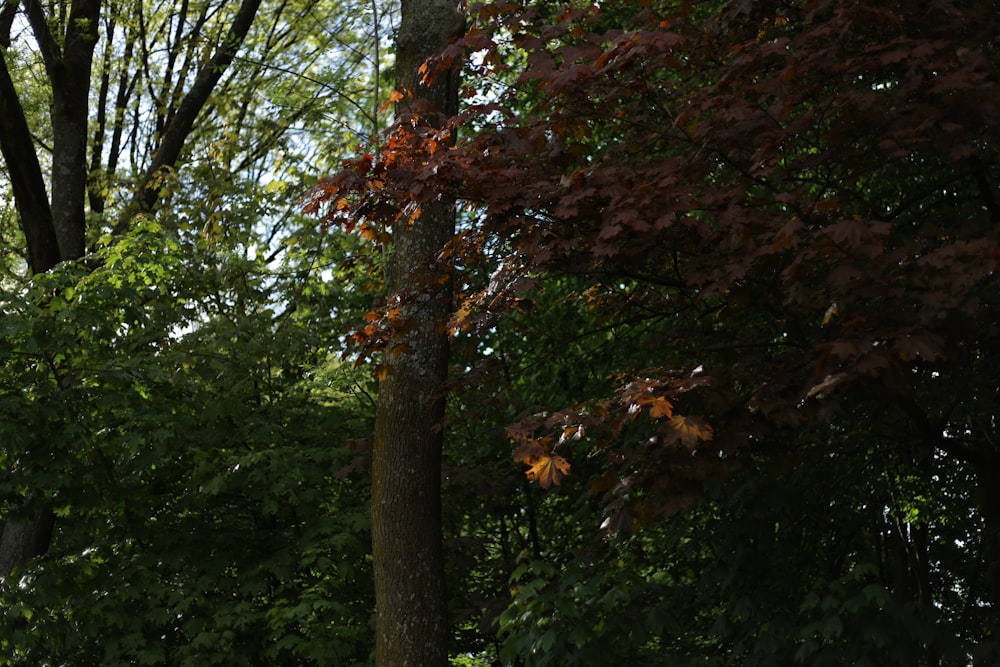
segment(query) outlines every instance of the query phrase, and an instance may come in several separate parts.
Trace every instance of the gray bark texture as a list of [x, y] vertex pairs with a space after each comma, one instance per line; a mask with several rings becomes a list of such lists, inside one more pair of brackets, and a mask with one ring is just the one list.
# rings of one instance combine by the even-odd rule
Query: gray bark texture
[[[403, 332], [390, 335], [385, 355], [386, 375], [379, 390], [372, 472], [372, 533], [377, 617], [376, 628], [376, 667], [444, 667], [448, 661], [449, 623], [447, 618], [441, 527], [441, 464], [445, 402], [443, 387], [448, 368], [448, 337], [444, 327], [451, 313], [451, 283], [446, 269], [437, 265], [437, 257], [454, 233], [455, 218], [453, 202], [439, 201], [423, 206], [421, 215], [411, 224], [399, 223], [393, 231], [393, 246], [388, 260], [387, 281], [390, 295], [408, 289], [410, 295], [402, 301]], [[425, 120], [432, 125], [457, 109], [457, 71], [442, 72], [431, 85], [421, 85], [418, 70], [425, 60], [462, 32], [464, 22], [455, 0], [403, 0], [396, 55], [398, 85], [441, 113]]]

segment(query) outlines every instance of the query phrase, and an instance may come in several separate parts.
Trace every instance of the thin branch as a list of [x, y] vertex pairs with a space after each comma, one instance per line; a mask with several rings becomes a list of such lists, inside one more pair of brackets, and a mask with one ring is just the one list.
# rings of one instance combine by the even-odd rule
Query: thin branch
[[198, 116], [221, 78], [233, 61], [256, 16], [262, 0], [243, 0], [224, 39], [212, 57], [204, 64], [191, 87], [180, 103], [175, 114], [163, 132], [160, 144], [142, 180], [142, 184], [136, 193], [131, 206], [126, 207], [114, 229], [115, 234], [124, 233], [134, 213], [152, 210], [159, 197], [160, 188], [158, 182], [163, 173], [174, 166]]

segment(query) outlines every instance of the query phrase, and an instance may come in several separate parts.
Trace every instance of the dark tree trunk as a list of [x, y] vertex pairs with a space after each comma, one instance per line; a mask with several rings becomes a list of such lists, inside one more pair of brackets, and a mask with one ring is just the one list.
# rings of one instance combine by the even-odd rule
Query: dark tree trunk
[[[33, 274], [48, 271], [61, 261], [81, 258], [85, 252], [85, 211], [87, 131], [91, 66], [98, 35], [98, 21], [101, 9], [101, 0], [74, 0], [69, 11], [66, 30], [61, 46], [52, 33], [41, 5], [35, 0], [26, 0], [25, 10], [52, 86], [51, 122], [53, 131], [51, 197], [49, 202], [31, 132], [5, 63], [0, 69], [0, 147], [11, 178], [11, 185], [26, 241], [30, 268]], [[26, 498], [21, 508], [30, 519], [7, 519], [0, 534], [0, 576], [7, 576], [14, 568], [24, 565], [29, 559], [46, 553], [51, 539], [55, 516], [49, 503], [33, 504]]]
[[[24, 0], [23, 5], [52, 90], [51, 121], [53, 140], [51, 161], [50, 198], [37, 155], [34, 139], [15, 86], [4, 61], [0, 59], [0, 145], [25, 238], [29, 266], [33, 275], [47, 271], [60, 262], [81, 258], [86, 252], [86, 213], [88, 178], [87, 149], [92, 142], [88, 132], [91, 72], [102, 8], [101, 0], [72, 0], [65, 22], [65, 33], [58, 38], [40, 0]], [[160, 193], [155, 181], [164, 168], [174, 166], [199, 114], [249, 32], [262, 0], [242, 0], [226, 37], [203, 67], [168, 125], [135, 198], [135, 205], [124, 213], [114, 231], [124, 233], [134, 212], [152, 210]], [[49, 504], [34, 504], [26, 497], [19, 513], [31, 519], [5, 517], [0, 538], [0, 577], [34, 557], [47, 553], [55, 520]], [[7, 1], [0, 10], [0, 47], [9, 45], [9, 26], [11, 2]], [[101, 164], [97, 154], [91, 165]], [[124, 108], [121, 98], [117, 108]]]
[[0, 577], [7, 577], [14, 568], [24, 565], [29, 559], [45, 554], [48, 549], [54, 525], [54, 514], [49, 504], [44, 504], [30, 511], [31, 518], [7, 521], [0, 536]]
[[[41, 49], [52, 88], [52, 108], [51, 115], [53, 135], [51, 192], [52, 219], [62, 261], [77, 259], [86, 253], [86, 208], [89, 93], [93, 54], [98, 38], [98, 24], [101, 7], [100, 0], [75, 0], [71, 7], [61, 52], [55, 44]], [[37, 39], [40, 43], [51, 38], [45, 18], [38, 9], [28, 13]]]
[[[404, 333], [392, 333], [385, 356], [386, 376], [380, 387], [373, 458], [372, 534], [377, 615], [376, 662], [377, 667], [443, 667], [448, 661], [449, 627], [446, 610], [445, 579], [441, 530], [441, 461], [445, 399], [442, 388], [448, 370], [448, 339], [445, 327], [451, 311], [451, 284], [446, 268], [438, 265], [439, 254], [454, 232], [455, 217], [452, 202], [439, 201], [423, 206], [421, 214], [410, 226], [401, 222], [393, 232], [393, 246], [386, 277], [390, 294], [408, 290], [409, 296], [403, 300]], [[453, 0], [404, 0], [396, 54], [397, 84], [446, 116], [457, 108], [456, 72], [443, 73], [429, 86], [421, 85], [418, 70], [425, 60], [461, 32], [463, 21]], [[435, 123], [433, 118], [421, 121]]]
[[9, 174], [15, 205], [26, 240], [28, 264], [33, 274], [47, 271], [61, 260], [45, 183], [29, 127], [5, 62], [0, 59], [0, 148]]

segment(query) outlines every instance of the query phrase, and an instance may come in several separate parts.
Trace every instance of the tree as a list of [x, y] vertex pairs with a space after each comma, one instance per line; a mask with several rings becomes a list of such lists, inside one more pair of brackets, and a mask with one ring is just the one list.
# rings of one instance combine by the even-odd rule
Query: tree
[[[384, 261], [387, 291], [396, 297], [389, 305], [400, 325], [388, 335], [379, 392], [372, 465], [372, 539], [376, 600], [376, 664], [382, 666], [432, 666], [447, 664], [449, 636], [441, 529], [441, 462], [445, 407], [444, 383], [448, 373], [448, 339], [444, 326], [451, 313], [451, 271], [440, 255], [454, 232], [454, 203], [447, 197], [404, 212], [392, 225], [390, 255]], [[464, 22], [454, 3], [447, 0], [403, 0], [396, 52], [397, 85], [402, 95], [398, 110], [404, 130], [446, 145], [451, 142], [441, 120], [456, 111], [458, 86], [456, 69], [436, 73], [432, 79], [424, 75], [424, 61], [458, 35]]]
[[[333, 9], [327, 4], [282, 2], [267, 7], [270, 20], [255, 23], [260, 1], [162, 7], [140, 2], [107, 5], [97, 2], [69, 2], [48, 6], [35, 2], [5, 4], [5, 61], [0, 74], [0, 98], [4, 107], [0, 140], [21, 235], [9, 231], [33, 275], [95, 250], [104, 234], [123, 235], [140, 215], [154, 215], [157, 204], [167, 200], [172, 230], [189, 238], [218, 239], [222, 221], [234, 241], [272, 255], [274, 239], [287, 235], [288, 203], [280, 213], [262, 199], [262, 173], [274, 179], [272, 196], [304, 175], [297, 162], [310, 150], [294, 137], [304, 123], [317, 128], [329, 126], [317, 109], [358, 118], [351, 124], [364, 128], [376, 105], [359, 94], [348, 98], [345, 82], [370, 81], [377, 92], [380, 62], [363, 62], [381, 28], [368, 38], [356, 19], [338, 19], [334, 36], [316, 35], [314, 13]], [[36, 528], [22, 521], [5, 521], [1, 573], [46, 550], [51, 513], [43, 508], [35, 517]], [[336, 40], [353, 50], [350, 58], [339, 62], [328, 44]], [[270, 235], [258, 242], [253, 220], [266, 220]], [[248, 217], [236, 224], [231, 212], [239, 206]], [[289, 62], [311, 76], [293, 76]], [[13, 276], [22, 273], [16, 265], [4, 268]]]
[[[41, 3], [25, 2], [25, 11], [51, 87], [50, 121], [52, 136], [50, 201], [29, 125], [6, 63], [0, 73], [0, 92], [6, 112], [0, 127], [0, 141], [26, 242], [32, 273], [48, 272], [57, 262], [81, 258], [86, 250], [86, 201], [88, 177], [88, 117], [90, 101], [91, 66], [97, 41], [102, 6], [98, 0], [70, 2], [67, 13], [46, 15]], [[249, 0], [241, 5], [213, 54], [202, 66], [191, 89], [186, 93], [164, 130], [137, 199], [146, 211], [155, 202], [164, 170], [173, 168], [195, 120], [246, 35], [261, 2]], [[51, 508], [37, 508], [31, 521], [6, 522], [0, 544], [0, 573], [6, 575], [29, 558], [46, 552], [52, 528]]]
[[[736, 482], [785, 485], [790, 503], [807, 500], [830, 517], [832, 533], [802, 529], [815, 549], [828, 549], [847, 535], [847, 549], [801, 583], [818, 597], [777, 599], [762, 611], [720, 612], [718, 597], [699, 604], [699, 618], [729, 619], [691, 642], [659, 640], [664, 653], [711, 656], [737, 664], [855, 659], [910, 664], [990, 664], [996, 651], [995, 506], [988, 483], [998, 465], [994, 424], [998, 181], [996, 117], [1000, 99], [995, 7], [984, 1], [918, 8], [904, 4], [827, 2], [565, 6], [485, 5], [468, 36], [443, 52], [442, 63], [475, 51], [471, 80], [514, 79], [497, 98], [470, 105], [453, 122], [467, 133], [454, 150], [438, 150], [431, 140], [391, 143], [378, 160], [355, 162], [355, 178], [340, 178], [336, 196], [358, 195], [336, 215], [360, 225], [449, 194], [467, 203], [475, 220], [449, 247], [460, 265], [490, 267], [470, 275], [451, 328], [486, 335], [531, 305], [531, 290], [573, 279], [578, 307], [660, 343], [641, 354], [621, 356], [602, 372], [618, 386], [527, 417], [514, 428], [518, 457], [554, 486], [584, 454], [607, 463], [590, 488], [605, 499], [608, 526], [625, 532], [663, 521], [703, 521], [715, 508], [735, 517], [740, 510], [719, 493], [736, 492]], [[777, 631], [800, 639], [783, 650], [751, 621], [784, 604], [818, 617]], [[858, 505], [838, 493], [807, 495], [804, 479], [830, 479], [873, 500]], [[870, 624], [886, 594], [915, 626]], [[753, 510], [755, 526], [787, 526], [785, 512]], [[750, 583], [762, 550], [740, 549]], [[841, 635], [852, 609], [854, 627], [880, 628], [877, 632]], [[954, 549], [954, 540], [977, 545], [971, 560]], [[699, 580], [680, 577], [672, 591]]]
[[[350, 263], [357, 244], [342, 235], [301, 227], [293, 198], [312, 184], [311, 170], [372, 130], [383, 66], [374, 47], [392, 16], [340, 11], [340, 3], [258, 3], [99, 4], [4, 4], [11, 29], [5, 48], [2, 145], [5, 161], [2, 267], [0, 271], [0, 387], [4, 477], [0, 486], [3, 521], [0, 662], [19, 664], [73, 663], [261, 664], [366, 662], [369, 652], [368, 486], [353, 470], [363, 467], [372, 412], [366, 384], [331, 358], [342, 323], [360, 304]], [[56, 98], [76, 101], [67, 129], [56, 142]], [[52, 216], [63, 206], [67, 240], [79, 250], [61, 253]], [[79, 71], [84, 46], [94, 55], [90, 77]], [[70, 163], [80, 168], [68, 175], [55, 166]], [[135, 591], [146, 591], [145, 605], [134, 600]]]
[[[374, 414], [365, 381], [328, 354], [338, 322], [324, 309], [334, 302], [346, 315], [350, 300], [290, 271], [287, 278], [267, 269], [263, 259], [217, 258], [218, 246], [201, 256], [198, 271], [189, 271], [190, 253], [162, 226], [148, 222], [96, 251], [99, 270], [68, 262], [36, 278], [27, 294], [2, 293], [3, 324], [0, 330], [3, 466], [20, 471], [0, 482], [3, 501], [16, 498], [19, 484], [45, 489], [60, 524], [48, 553], [17, 571], [19, 585], [8, 587], [1, 604], [0, 663], [244, 665], [366, 663], [373, 646], [368, 623], [373, 598], [368, 552], [368, 482], [357, 472]], [[77, 379], [63, 389], [50, 382], [39, 350], [60, 349], [60, 371]], [[290, 286], [303, 291], [293, 312], [269, 313], [273, 293], [291, 293]]]

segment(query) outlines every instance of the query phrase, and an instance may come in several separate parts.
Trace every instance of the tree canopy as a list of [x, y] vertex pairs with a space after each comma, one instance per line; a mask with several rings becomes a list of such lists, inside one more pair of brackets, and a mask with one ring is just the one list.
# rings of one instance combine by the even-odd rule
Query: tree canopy
[[748, 2], [489, 2], [468, 7], [463, 30], [453, 7], [412, 0], [400, 9], [337, 2], [99, 3], [6, 3], [0, 14], [0, 139], [5, 169], [0, 339], [1, 664], [335, 664], [570, 665], [994, 665], [1000, 655], [1000, 511], [998, 263], [1000, 259], [1000, 16], [994, 2]]
[[[787, 485], [782, 504], [816, 504], [814, 523], [832, 522], [828, 535], [805, 536], [815, 528], [772, 508], [758, 528], [777, 552], [800, 540], [832, 558], [819, 581], [804, 579], [770, 604], [799, 613], [776, 632], [717, 623], [692, 645], [661, 643], [665, 655], [701, 655], [739, 664], [807, 661], [964, 665], [968, 655], [988, 663], [995, 652], [996, 509], [992, 484], [998, 461], [995, 443], [997, 202], [997, 13], [990, 3], [732, 3], [713, 6], [617, 3], [610, 6], [486, 4], [469, 33], [441, 55], [443, 64], [467, 54], [474, 80], [503, 84], [486, 96], [470, 83], [466, 108], [452, 120], [457, 147], [399, 125], [376, 160], [365, 156], [316, 190], [330, 220], [376, 235], [444, 195], [465, 202], [469, 222], [442, 255], [465, 281], [450, 327], [457, 336], [482, 336], [480, 368], [510, 372], [508, 352], [492, 345], [498, 332], [539, 320], [538, 340], [560, 340], [541, 363], [589, 376], [576, 391], [557, 391], [535, 404], [518, 404], [508, 431], [530, 478], [549, 488], [586, 461], [602, 462], [583, 485], [603, 502], [606, 528], [640, 535], [661, 522], [698, 521], [708, 503], [727, 516], [757, 510], [727, 501], [737, 479], [766, 496]], [[772, 617], [758, 594], [716, 602], [741, 621]], [[845, 617], [860, 616], [859, 627], [873, 627], [868, 612], [890, 622], [883, 632], [850, 633]], [[797, 479], [830, 473], [818, 496], [804, 492]], [[542, 649], [555, 647], [559, 634], [537, 623]], [[559, 300], [572, 302], [576, 317], [558, 320]], [[362, 329], [357, 337], [376, 350], [382, 341]], [[803, 620], [826, 605], [832, 615], [817, 622]], [[538, 660], [567, 663], [560, 650]], [[748, 563], [727, 561], [734, 573]]]
[[[276, 664], [325, 661], [335, 654], [347, 664], [363, 664], [372, 650], [367, 485], [353, 467], [365, 456], [374, 383], [339, 360], [341, 327], [365, 311], [364, 283], [350, 266], [359, 244], [343, 235], [320, 231], [298, 213], [296, 199], [314, 180], [313, 173], [374, 131], [386, 64], [382, 50], [393, 12], [320, 3], [94, 3], [82, 18], [83, 3], [6, 3], [10, 39], [5, 44], [4, 132], [0, 137], [5, 159], [0, 354], [0, 455], [4, 472], [0, 487], [3, 520], [0, 657], [1, 664]], [[78, 71], [68, 81], [61, 61], [71, 60], [69, 32], [81, 30], [95, 61], [89, 77]], [[63, 96], [82, 106], [83, 122], [68, 139], [56, 140]], [[60, 214], [73, 242], [50, 244]]]

